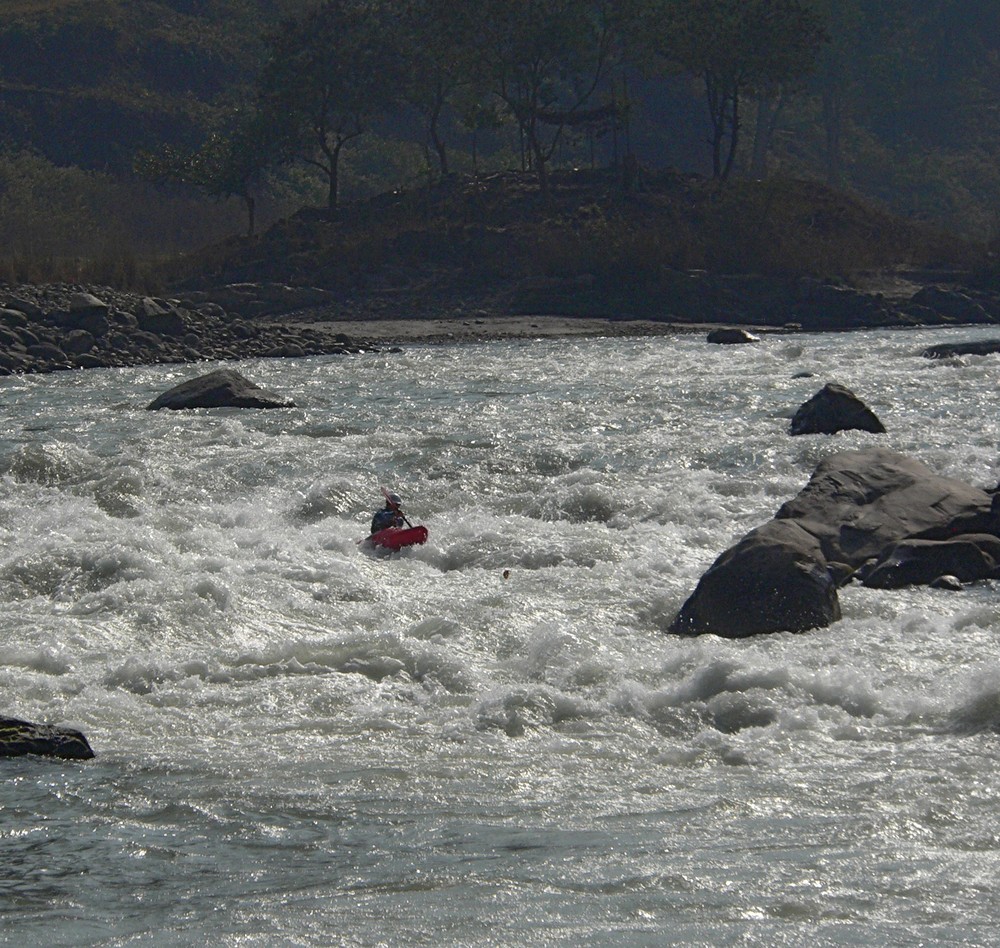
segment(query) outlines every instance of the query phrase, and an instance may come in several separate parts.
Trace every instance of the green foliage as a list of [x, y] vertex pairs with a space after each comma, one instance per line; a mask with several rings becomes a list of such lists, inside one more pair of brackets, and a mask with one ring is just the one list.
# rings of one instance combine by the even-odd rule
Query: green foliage
[[[155, 188], [150, 184], [72, 167], [59, 168], [40, 156], [28, 152], [0, 151], [0, 271], [5, 278], [34, 282], [99, 282], [128, 289], [158, 281], [154, 273], [160, 261], [222, 238], [240, 226], [241, 206], [228, 201], [213, 207], [182, 187]], [[293, 209], [284, 196], [292, 189], [286, 185], [278, 185], [274, 198], [261, 209], [264, 219], [269, 222]]]
[[729, 273], [844, 280], [872, 269], [905, 266], [968, 267], [976, 260], [974, 250], [933, 230], [911, 225], [875, 206], [846, 198], [822, 185], [786, 180], [720, 183], [672, 173], [649, 177], [637, 193], [624, 197], [615, 176], [606, 172], [554, 173], [550, 201], [543, 200], [529, 173], [508, 173], [466, 180], [451, 178], [428, 189], [386, 194], [343, 208], [335, 222], [313, 212], [281, 222], [256, 242], [229, 242], [191, 259], [189, 275], [213, 283], [239, 279], [313, 283], [342, 290], [344, 294], [382, 292], [416, 301], [427, 295], [436, 307], [452, 293], [517, 295], [521, 305], [540, 306], [549, 312], [658, 314], [663, 301], [691, 282], [681, 271], [694, 268]]
[[230, 16], [229, 4], [218, 0], [198, 4], [198, 14], [182, 9], [191, 5], [143, 0], [80, 0], [76, 2], [18, 3], [0, 19], [0, 134], [9, 145], [31, 147], [56, 163], [128, 173], [135, 150], [165, 144], [186, 147], [199, 140], [223, 113], [251, 89], [260, 54], [258, 27]]
[[396, 4], [395, 32], [401, 66], [401, 98], [420, 112], [426, 124], [428, 140], [436, 155], [440, 173], [446, 176], [449, 172], [448, 149], [442, 133], [442, 122], [447, 111], [468, 100], [470, 90], [477, 104], [481, 102], [481, 87], [484, 81], [478, 50], [481, 15], [476, 6], [460, 0], [402, 0]]
[[241, 118], [228, 134], [213, 133], [195, 151], [185, 151], [166, 146], [157, 154], [140, 152], [136, 160], [137, 172], [154, 181], [175, 181], [198, 188], [214, 199], [240, 198], [247, 207], [249, 236], [255, 233], [256, 194], [266, 187], [267, 172], [277, 161], [281, 144], [272, 137], [270, 124], [257, 112]]
[[262, 113], [269, 123], [271, 139], [282, 142], [285, 152], [320, 169], [328, 178], [328, 210], [333, 214], [339, 202], [339, 162], [344, 145], [369, 131], [373, 117], [388, 110], [400, 94], [402, 78], [395, 32], [388, 27], [389, 7], [356, 0], [329, 0], [303, 17], [284, 21], [270, 43], [270, 54], [262, 76]]
[[[266, 223], [302, 204], [362, 202], [380, 193], [411, 188], [414, 213], [431, 214], [433, 182], [453, 171], [487, 173], [516, 166], [533, 168], [544, 192], [550, 179], [574, 192], [560, 169], [599, 164], [635, 150], [646, 182], [665, 164], [709, 170], [703, 139], [710, 137], [715, 175], [730, 180], [691, 218], [674, 210], [654, 223], [607, 202], [582, 201], [589, 211], [562, 208], [558, 193], [535, 205], [526, 193], [516, 205], [547, 223], [536, 228], [487, 220], [505, 205], [488, 206], [467, 222], [468, 206], [456, 206], [471, 245], [488, 253], [516, 227], [544, 272], [557, 273], [617, 266], [657, 279], [664, 266], [728, 266], [769, 271], [849, 271], [868, 251], [871, 261], [942, 256], [895, 239], [896, 225], [858, 231], [814, 225], [834, 212], [791, 214], [805, 200], [791, 179], [815, 179], [876, 200], [919, 221], [939, 221], [962, 236], [983, 240], [995, 227], [1000, 179], [1000, 4], [955, 0], [491, 0], [478, 5], [454, 0], [6, 0], [0, 23], [0, 135], [11, 150], [0, 157], [0, 257], [70, 274], [103, 258], [118, 280], [132, 279], [126, 253], [168, 255], [240, 230], [249, 211]], [[387, 234], [355, 250], [348, 243], [335, 250], [359, 261], [384, 259], [395, 244]], [[445, 252], [450, 224], [427, 233], [426, 252]], [[161, 183], [157, 188], [132, 179], [137, 152], [145, 172]], [[757, 134], [751, 150], [739, 133], [744, 123]], [[706, 127], [697, 98], [702, 93], [710, 106]]]
[[663, 175], [633, 200], [593, 203], [534, 230], [529, 257], [541, 275], [566, 279], [592, 276], [597, 286], [627, 288], [634, 300], [655, 296], [676, 277], [676, 270], [701, 269], [717, 272], [847, 280], [867, 270], [905, 266], [969, 267], [976, 258], [974, 250], [932, 229], [916, 228], [873, 205], [849, 199], [818, 184], [778, 179], [765, 182], [739, 182], [724, 186]]
[[547, 194], [547, 168], [567, 127], [577, 122], [596, 93], [610, 62], [613, 32], [609, 5], [585, 0], [488, 0], [482, 8], [483, 58], [489, 90], [506, 106], [519, 128], [542, 189]]
[[643, 41], [669, 65], [676, 64], [704, 81], [711, 131], [713, 175], [722, 181], [730, 177], [738, 147], [742, 121], [741, 106], [744, 96], [796, 82], [813, 70], [819, 50], [826, 39], [822, 19], [807, 3], [800, 0], [662, 0], [651, 5], [638, 22], [645, 33]]

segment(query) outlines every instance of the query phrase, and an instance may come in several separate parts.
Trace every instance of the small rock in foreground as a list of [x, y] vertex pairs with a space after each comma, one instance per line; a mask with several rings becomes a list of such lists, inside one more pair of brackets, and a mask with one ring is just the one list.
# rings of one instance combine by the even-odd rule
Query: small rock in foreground
[[229, 407], [266, 409], [295, 407], [294, 403], [256, 385], [234, 370], [220, 369], [203, 376], [183, 382], [159, 396], [147, 406], [148, 410], [170, 409], [175, 410]]
[[28, 722], [13, 718], [0, 718], [0, 757], [22, 756], [31, 754], [68, 759], [84, 760], [93, 758], [95, 755], [86, 738], [81, 731]]

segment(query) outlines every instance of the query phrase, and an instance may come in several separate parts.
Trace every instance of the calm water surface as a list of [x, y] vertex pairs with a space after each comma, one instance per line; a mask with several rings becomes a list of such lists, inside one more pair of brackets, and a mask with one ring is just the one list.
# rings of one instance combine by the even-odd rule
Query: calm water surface
[[[1000, 480], [997, 356], [935, 364], [918, 356], [924, 345], [991, 335], [970, 330], [767, 337], [759, 346], [710, 347], [699, 336], [417, 348], [400, 355], [239, 363], [242, 374], [297, 401], [292, 411], [145, 412], [144, 406], [167, 387], [214, 367], [157, 367], [0, 379], [0, 681], [2, 713], [83, 728], [98, 754], [92, 763], [5, 760], [0, 788], [0, 940], [11, 945], [995, 945], [1000, 904], [1000, 685], [998, 583], [980, 584], [963, 592], [843, 590], [844, 619], [825, 631], [737, 640], [671, 638], [663, 630], [715, 557], [802, 488], [817, 463], [834, 451], [878, 444], [918, 457], [938, 472], [988, 487]], [[787, 436], [789, 415], [828, 380], [851, 386], [885, 422], [889, 435]], [[428, 545], [388, 559], [358, 547], [384, 483], [403, 493], [411, 519], [430, 527]]]

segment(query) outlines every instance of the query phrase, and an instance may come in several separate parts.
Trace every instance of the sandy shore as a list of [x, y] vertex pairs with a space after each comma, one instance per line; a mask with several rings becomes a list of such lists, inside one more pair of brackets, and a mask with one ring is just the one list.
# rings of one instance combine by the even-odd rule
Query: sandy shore
[[710, 327], [645, 320], [550, 316], [484, 316], [484, 317], [351, 320], [295, 321], [299, 327], [334, 336], [343, 334], [354, 344], [375, 348], [412, 345], [455, 344], [502, 340], [567, 338], [631, 337], [676, 334], [680, 332], [704, 332]]

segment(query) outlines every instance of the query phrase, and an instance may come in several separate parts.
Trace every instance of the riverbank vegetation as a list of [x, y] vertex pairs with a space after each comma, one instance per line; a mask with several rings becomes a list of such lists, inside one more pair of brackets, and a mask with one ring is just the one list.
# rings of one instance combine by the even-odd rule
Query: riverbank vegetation
[[742, 179], [724, 186], [706, 177], [669, 172], [646, 175], [628, 191], [615, 170], [554, 171], [548, 198], [540, 194], [535, 177], [526, 171], [472, 176], [456, 175], [429, 188], [381, 195], [343, 207], [332, 221], [321, 208], [299, 212], [257, 237], [235, 237], [185, 257], [175, 274], [204, 282], [269, 281], [307, 283], [353, 290], [394, 281], [400, 286], [460, 278], [473, 281], [580, 278], [646, 284], [673, 270], [697, 270], [778, 276], [807, 275], [822, 279], [841, 278], [859, 271], [902, 266], [933, 269], [968, 269], [980, 261], [980, 248], [939, 229], [907, 221], [879, 207], [832, 190], [819, 183], [774, 178], [760, 183]]
[[[622, 265], [651, 274], [668, 267], [829, 275], [888, 265], [985, 265], [1000, 188], [1000, 14], [969, 0], [849, 0], [499, 0], [473, 5], [446, 0], [205, 0], [11, 0], [0, 35], [0, 280], [81, 280], [134, 287], [193, 273], [275, 270], [305, 279], [355, 280], [366, 267], [438, 267], [410, 246], [474, 268], [517, 260], [541, 275], [578, 275]], [[291, 260], [274, 256], [291, 241]]]

